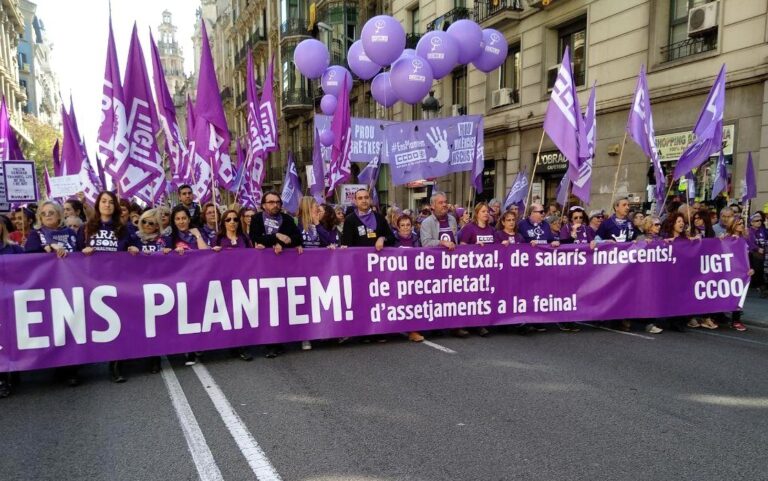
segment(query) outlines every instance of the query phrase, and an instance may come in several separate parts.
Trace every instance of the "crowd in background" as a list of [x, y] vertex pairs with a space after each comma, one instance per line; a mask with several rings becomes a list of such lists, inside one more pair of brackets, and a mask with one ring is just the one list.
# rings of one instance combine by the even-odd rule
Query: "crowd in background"
[[[451, 204], [445, 193], [433, 192], [429, 202], [416, 211], [391, 206], [378, 209], [366, 188], [357, 191], [352, 206], [318, 204], [313, 197], [303, 197], [295, 215], [284, 212], [280, 195], [274, 191], [265, 193], [258, 208], [194, 203], [191, 187], [184, 185], [178, 189], [179, 203], [172, 208], [165, 206], [146, 208], [117, 197], [112, 191], [101, 192], [92, 206], [75, 197], [60, 203], [50, 200], [16, 209], [8, 215], [0, 215], [0, 254], [47, 253], [63, 258], [76, 251], [85, 255], [124, 251], [134, 255], [182, 255], [189, 250], [252, 248], [273, 250], [277, 255], [286, 249], [369, 247], [380, 250], [386, 247], [416, 248], [437, 247], [452, 250], [458, 245], [513, 244], [527, 243], [533, 245], [587, 244], [592, 248], [603, 242], [682, 242], [705, 238], [741, 237], [746, 239], [749, 251], [751, 284], [764, 298], [768, 293], [768, 264], [765, 254], [768, 237], [765, 212], [756, 212], [747, 216], [740, 205], [733, 204], [715, 211], [700, 203], [689, 204], [678, 198], [669, 199], [661, 216], [632, 207], [626, 198], [615, 199], [612, 212], [589, 210], [577, 205], [566, 207], [533, 203], [523, 212], [515, 204], [505, 210], [499, 201], [479, 202], [470, 209]], [[722, 326], [745, 331], [740, 311], [656, 320], [614, 320], [615, 328], [627, 331], [637, 326], [652, 334], [659, 334], [666, 328], [681, 331], [691, 328], [717, 329]], [[523, 334], [547, 331], [545, 324], [523, 324], [500, 328]], [[77, 365], [58, 369], [58, 374], [71, 386], [80, 384]], [[108, 363], [111, 379], [118, 383], [126, 381], [120, 360]], [[0, 375], [0, 398], [9, 395], [16, 375]], [[286, 350], [282, 345], [263, 346], [266, 358], [274, 358]], [[252, 360], [251, 348], [241, 347], [231, 352], [244, 361]], [[554, 327], [567, 333], [580, 331], [577, 323], [559, 323]], [[202, 353], [189, 353], [184, 357], [187, 365], [195, 364]], [[471, 336], [470, 329], [452, 329], [449, 334], [459, 337]], [[149, 360], [149, 371], [160, 372], [160, 358]], [[414, 342], [424, 341], [424, 333], [410, 332], [407, 337]], [[361, 342], [386, 342], [386, 336], [360, 338]], [[472, 330], [482, 337], [491, 333], [487, 327]], [[312, 349], [311, 339], [301, 343], [301, 349]], [[332, 341], [342, 343], [351, 341], [343, 338]]]

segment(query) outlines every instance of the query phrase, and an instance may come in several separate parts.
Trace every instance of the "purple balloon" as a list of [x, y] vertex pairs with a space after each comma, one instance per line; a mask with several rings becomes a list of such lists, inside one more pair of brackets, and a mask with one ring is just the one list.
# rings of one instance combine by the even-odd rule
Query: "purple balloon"
[[375, 63], [381, 66], [386, 66], [397, 60], [405, 47], [406, 41], [405, 32], [401, 24], [394, 17], [383, 15], [379, 15], [368, 20], [365, 24], [361, 32], [361, 39], [364, 50], [367, 56]]
[[398, 100], [397, 96], [392, 88], [390, 80], [390, 72], [383, 72], [374, 77], [371, 86], [372, 97], [380, 104], [385, 107], [390, 107], [395, 104]]
[[455, 22], [448, 28], [447, 33], [453, 37], [457, 44], [459, 54], [458, 59], [458, 64], [466, 64], [473, 61], [482, 53], [483, 33], [478, 24], [471, 20], [463, 19]]
[[488, 73], [500, 67], [505, 62], [508, 50], [508, 44], [504, 36], [496, 30], [492, 29], [483, 29], [483, 41], [484, 47], [481, 55], [471, 63], [478, 69], [483, 72]]
[[321, 111], [326, 115], [333, 115], [336, 109], [337, 105], [337, 98], [333, 95], [329, 94], [325, 94], [322, 98], [320, 103]]
[[332, 145], [335, 139], [334, 131], [327, 129], [320, 132], [319, 137], [320, 143], [324, 146], [328, 146]]
[[430, 31], [419, 40], [416, 50], [417, 54], [429, 63], [435, 79], [440, 79], [444, 77], [454, 69], [458, 62], [459, 52], [457, 43], [452, 36], [443, 31]]
[[348, 52], [348, 64], [353, 73], [359, 78], [364, 80], [368, 80], [375, 76], [381, 69], [381, 67], [372, 61], [365, 53], [361, 40], [358, 40], [353, 43]]
[[405, 48], [399, 57], [398, 60], [402, 58], [409, 57], [413, 57], [417, 55], [416, 49], [412, 49], [408, 48], [406, 50]]
[[432, 87], [433, 75], [431, 68], [425, 59], [418, 56], [401, 58], [393, 64], [390, 74], [390, 82], [395, 93], [400, 99], [409, 104], [413, 104], [421, 102], [427, 95]]
[[315, 39], [306, 39], [298, 44], [294, 51], [294, 63], [301, 73], [306, 77], [310, 79], [316, 79], [320, 77], [328, 67], [330, 63], [330, 56], [327, 48], [323, 43]]
[[330, 94], [338, 97], [341, 91], [343, 80], [346, 76], [347, 90], [351, 93], [353, 80], [351, 74], [343, 67], [336, 65], [333, 66], [328, 67], [322, 76], [321, 85], [325, 94]]

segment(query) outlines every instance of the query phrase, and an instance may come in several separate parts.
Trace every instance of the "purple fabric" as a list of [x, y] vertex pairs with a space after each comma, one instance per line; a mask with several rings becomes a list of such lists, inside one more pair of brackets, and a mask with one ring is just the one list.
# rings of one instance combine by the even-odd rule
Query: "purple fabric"
[[281, 213], [276, 216], [272, 216], [264, 212], [263, 217], [264, 221], [265, 231], [267, 235], [273, 235], [278, 233], [280, 227], [283, 221], [283, 217]]
[[288, 162], [282, 189], [281, 198], [285, 211], [293, 215], [298, 213], [300, 201], [302, 196], [300, 183], [294, 159], [293, 152], [288, 152]]
[[628, 218], [618, 219], [614, 213], [610, 218], [604, 219], [597, 231], [596, 236], [603, 240], [613, 240], [617, 242], [630, 242], [635, 239], [637, 233], [636, 232], [632, 223]]
[[380, 168], [380, 157], [376, 155], [363, 169], [358, 175], [358, 179], [359, 183], [367, 185], [369, 188], [375, 186], [378, 180]]
[[319, 248], [322, 244], [318, 230], [318, 226], [314, 225], [311, 225], [305, 228], [299, 223], [298, 227], [301, 233], [302, 237], [302, 244], [304, 248]]
[[[370, 164], [375, 157], [380, 157], [380, 160], [383, 164], [389, 161], [385, 158], [381, 157], [381, 150], [384, 139], [384, 131], [383, 127], [393, 124], [397, 122], [374, 119], [355, 117], [351, 117], [351, 149], [350, 158], [351, 162], [358, 163]], [[315, 128], [319, 132], [330, 129], [332, 120], [332, 116], [320, 114], [314, 114], [314, 121]], [[331, 157], [331, 147], [321, 147], [321, 156], [326, 164], [330, 163]]]
[[135, 234], [131, 236], [131, 246], [138, 248], [142, 253], [147, 254], [162, 253], [163, 249], [169, 248], [169, 249], [173, 247], [171, 238], [168, 236], [159, 236], [151, 241], [143, 241]]
[[571, 184], [573, 194], [580, 199], [586, 204], [590, 204], [590, 196], [592, 181], [593, 162], [595, 153], [597, 120], [596, 122], [596, 81], [592, 87], [585, 115], [583, 119], [583, 127], [580, 133], [580, 147], [578, 173], [577, 177], [572, 178]]
[[655, 183], [655, 197], [658, 209], [662, 209], [664, 205], [664, 198], [666, 194], [666, 179], [661, 166], [655, 139], [655, 132], [646, 78], [645, 68], [643, 64], [640, 72], [626, 129], [630, 137], [642, 150], [645, 156], [649, 158], [654, 169]]
[[480, 127], [476, 130], [475, 149], [472, 172], [473, 187], [475, 188], [476, 193], [483, 193], [483, 179], [482, 174], [485, 167], [484, 146], [484, 129], [482, 125], [482, 117]]
[[[0, 256], [3, 287], [0, 291], [0, 318], [5, 319], [0, 330], [0, 371], [15, 371], [270, 343], [502, 324], [669, 317], [738, 310], [749, 267], [744, 239], [705, 239], [664, 244], [614, 244], [592, 250], [587, 246], [542, 247], [460, 246], [454, 252], [443, 249], [386, 249], [377, 255], [369, 249], [307, 250], [300, 256], [293, 249], [276, 256], [270, 250], [236, 249], [219, 252], [201, 251], [161, 256], [132, 256], [124, 252], [87, 257], [75, 253], [62, 260], [50, 255]], [[644, 294], [655, 302], [629, 302], [640, 284], [647, 287]], [[391, 287], [389, 295], [371, 296], [384, 281]], [[718, 298], [717, 282], [735, 287]], [[54, 345], [54, 330], [64, 333], [62, 345]], [[726, 264], [718, 254], [733, 254]], [[386, 256], [393, 264], [404, 268], [387, 268]], [[612, 279], [632, 279], [628, 282], [605, 282]], [[399, 296], [396, 287], [403, 282], [403, 289]], [[428, 261], [431, 268], [418, 267]]]
[[150, 41], [152, 57], [154, 87], [157, 98], [158, 113], [165, 139], [165, 146], [172, 180], [177, 186], [192, 182], [187, 165], [188, 155], [186, 144], [182, 137], [179, 125], [176, 118], [175, 106], [167, 85], [162, 64], [157, 46], [150, 30]]
[[362, 213], [355, 209], [355, 214], [366, 227], [372, 231], [375, 231], [377, 226], [377, 220], [374, 212], [371, 208], [367, 213]]
[[125, 74], [124, 85], [127, 119], [127, 134], [129, 145], [128, 163], [129, 167], [119, 181], [119, 191], [123, 197], [131, 197], [135, 195], [148, 204], [155, 204], [163, 194], [165, 175], [162, 158], [155, 135], [160, 129], [142, 48], [139, 39], [136, 25], [134, 24]]
[[331, 151], [331, 161], [329, 167], [329, 188], [326, 195], [332, 194], [335, 190], [337, 186], [345, 182], [350, 178], [351, 172], [351, 122], [349, 100], [349, 93], [347, 83], [347, 75], [342, 79], [342, 87], [338, 99], [337, 107], [331, 123], [331, 130], [334, 135], [334, 140]]
[[52, 153], [53, 167], [54, 177], [62, 175], [62, 167], [60, 155], [60, 150], [59, 139], [57, 138], [53, 148]]
[[475, 222], [470, 222], [463, 227], [459, 236], [459, 242], [466, 244], [476, 244], [480, 243], [485, 244], [494, 244], [497, 240], [494, 229], [490, 224], [485, 226], [484, 228], [479, 227]]
[[173, 249], [182, 248], [192, 250], [199, 250], [196, 237], [189, 231], [178, 231], [175, 239], [173, 239]]
[[262, 187], [266, 172], [265, 163], [266, 155], [259, 115], [259, 100], [256, 88], [252, 54], [249, 47], [247, 62], [246, 81], [246, 101], [248, 133], [247, 137], [248, 141], [247, 146], [246, 164], [248, 168], [246, 178], [246, 189], [253, 200], [254, 205], [258, 205], [262, 197]]
[[693, 131], [697, 139], [686, 148], [675, 167], [674, 178], [678, 179], [699, 166], [715, 153], [722, 150], [722, 141], [723, 119], [725, 104], [726, 66], [723, 64], [697, 120]]
[[505, 241], [509, 242], [511, 244], [517, 244], [524, 243], [524, 239], [519, 233], [509, 234], [504, 231], [498, 230], [495, 233], [497, 243], [501, 243]]
[[556, 190], [556, 200], [561, 206], [565, 206], [568, 200], [569, 178], [568, 171], [563, 176]]
[[727, 187], [727, 171], [726, 167], [725, 160], [722, 150], [721, 150], [716, 166], [716, 171], [715, 178], [711, 192], [710, 196], [710, 200], [714, 200], [720, 193], [724, 192]]
[[483, 121], [481, 116], [460, 116], [462, 117], [398, 123], [385, 127], [383, 153], [390, 167], [393, 185], [401, 185], [415, 180], [435, 178], [458, 172], [473, 171], [477, 153], [478, 131], [483, 129]]
[[396, 247], [410, 248], [421, 247], [419, 235], [414, 232], [412, 232], [410, 236], [405, 238], [400, 236], [399, 233], [395, 232]]
[[748, 242], [751, 251], [757, 251], [757, 249], [764, 249], [768, 240], [768, 231], [765, 227], [761, 226], [757, 229], [750, 227], [748, 234]]
[[518, 231], [522, 238], [524, 243], [529, 243], [534, 242], [537, 244], [545, 244], [556, 240], [548, 221], [543, 221], [539, 223], [533, 223], [528, 218], [518, 222]]
[[590, 235], [587, 229], [587, 226], [583, 224], [577, 228], [575, 238], [572, 234], [572, 229], [571, 225], [567, 224], [563, 224], [560, 230], [559, 237], [560, 241], [566, 243], [589, 243], [593, 239]]
[[0, 102], [0, 161], [17, 160], [25, 160], [18, 145], [18, 143], [10, 123], [10, 120], [4, 96]]
[[71, 119], [71, 115], [67, 113], [66, 108], [62, 105], [61, 109], [63, 138], [63, 143], [61, 153], [61, 159], [60, 163], [62, 176], [77, 175], [80, 173], [82, 162], [81, 152], [79, 144], [80, 140], [76, 132], [73, 131], [73, 125]]
[[34, 253], [43, 252], [44, 246], [56, 243], [60, 244], [69, 252], [74, 252], [78, 250], [77, 235], [72, 229], [68, 228], [50, 229], [46, 227], [42, 227], [39, 229], [35, 229], [30, 233], [24, 246], [25, 252]]
[[278, 133], [276, 104], [274, 98], [273, 84], [274, 72], [274, 55], [273, 53], [268, 66], [266, 76], [263, 87], [262, 96], [259, 108], [260, 126], [263, 146], [266, 153], [277, 151], [279, 147], [278, 142]]
[[688, 202], [691, 203], [696, 197], [696, 176], [693, 172], [689, 172], [685, 175], [686, 181], [686, 191]]
[[330, 245], [339, 245], [339, 232], [335, 227], [329, 231], [322, 226], [321, 224], [316, 227], [319, 235], [321, 247], [326, 247]]
[[253, 246], [249, 238], [243, 234], [239, 234], [235, 241], [226, 236], [218, 236], [215, 245], [222, 247], [224, 249], [231, 249], [235, 248], [239, 249], [246, 248], [252, 248]]
[[568, 161], [571, 178], [578, 178], [579, 162], [579, 140], [580, 125], [583, 123], [571, 67], [569, 48], [566, 47], [554, 86], [548, 103], [543, 126], [544, 130]]
[[435, 216], [438, 222], [438, 231], [440, 241], [447, 240], [456, 244], [457, 240], [451, 227], [450, 222], [447, 215], [442, 218], [438, 218]]
[[316, 127], [314, 130], [312, 159], [312, 174], [308, 180], [309, 186], [309, 191], [315, 200], [320, 204], [325, 203], [325, 164], [321, 152], [321, 145], [319, 139], [319, 134]]
[[216, 245], [216, 241], [218, 234], [218, 229], [215, 227], [211, 228], [205, 223], [199, 230], [202, 235], [203, 239], [210, 248]]
[[4, 255], [19, 254], [24, 253], [24, 248], [16, 244], [9, 243], [4, 245], [0, 246], [0, 255]]
[[518, 173], [508, 193], [503, 205], [504, 211], [513, 205], [517, 205], [520, 211], [525, 211], [525, 205], [528, 188], [528, 179], [526, 173], [521, 170]]
[[83, 226], [77, 233], [78, 239], [79, 251], [86, 247], [91, 247], [98, 252], [113, 252], [126, 251], [131, 244], [131, 240], [126, 226], [121, 237], [117, 237], [112, 222], [100, 222], [99, 230], [91, 234], [86, 238], [86, 226]]
[[746, 203], [747, 201], [756, 197], [757, 195], [757, 190], [755, 173], [752, 158], [751, 152], [749, 152], [747, 164], [742, 198], [741, 199], [742, 203]]

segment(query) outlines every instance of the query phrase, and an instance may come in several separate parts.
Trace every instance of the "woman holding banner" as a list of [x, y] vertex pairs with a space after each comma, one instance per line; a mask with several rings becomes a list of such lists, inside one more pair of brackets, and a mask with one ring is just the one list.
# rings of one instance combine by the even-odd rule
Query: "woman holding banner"
[[[480, 202], [475, 206], [474, 211], [473, 220], [466, 225], [464, 227], [459, 234], [459, 241], [461, 245], [476, 245], [481, 246], [496, 243], [497, 239], [494, 228], [490, 224], [491, 217], [489, 205], [484, 202]], [[477, 333], [482, 337], [486, 337], [489, 333], [488, 329], [484, 327], [479, 327]]]
[[139, 229], [132, 237], [131, 244], [143, 254], [152, 254], [160, 252], [166, 254], [172, 251], [172, 242], [170, 236], [163, 235], [160, 228], [161, 222], [159, 209], [150, 209], [141, 215], [139, 221]]
[[208, 249], [208, 245], [198, 229], [191, 226], [191, 218], [187, 209], [183, 205], [179, 204], [172, 209], [171, 216], [172, 221], [171, 225], [172, 231], [171, 237], [174, 249], [177, 253], [182, 254], [187, 250], [201, 250]]
[[[723, 241], [734, 240], [741, 238], [747, 238], [748, 236], [744, 225], [744, 221], [740, 217], [736, 217], [726, 228], [726, 235]], [[741, 321], [742, 310], [738, 310], [731, 313], [731, 322], [730, 324], [732, 328], [738, 331], [743, 332], [747, 330], [743, 323]], [[753, 269], [748, 270], [748, 276], [752, 277], [755, 273]], [[725, 316], [721, 314], [720, 319], [724, 321], [727, 320]]]
[[30, 233], [33, 229], [33, 225], [35, 221], [35, 214], [29, 209], [25, 207], [18, 207], [13, 214], [13, 223], [16, 229], [16, 230], [10, 233], [10, 239], [17, 244], [21, 246], [24, 246]]
[[217, 225], [218, 217], [218, 213], [214, 204], [209, 202], [204, 205], [201, 211], [203, 224], [200, 231], [207, 245], [210, 247], [216, 246], [216, 241], [219, 230], [219, 226]]
[[241, 219], [237, 211], [233, 209], [229, 209], [222, 214], [220, 225], [217, 236], [214, 243], [214, 250], [238, 248], [252, 248], [253, 244], [246, 234], [243, 232]]
[[304, 248], [318, 248], [322, 246], [322, 242], [317, 227], [320, 221], [321, 211], [317, 203], [313, 197], [309, 196], [305, 196], [300, 199], [298, 214], [298, 228], [301, 234]]
[[319, 224], [317, 226], [317, 230], [321, 240], [321, 245], [327, 247], [332, 245], [337, 246], [339, 245], [340, 230], [337, 228], [340, 222], [333, 207], [325, 203], [321, 208], [323, 211]]
[[[10, 220], [4, 216], [0, 216], [0, 255], [4, 255], [19, 254], [24, 252], [24, 249], [10, 239], [10, 232], [12, 224]], [[0, 398], [4, 398], [11, 395], [12, 385], [11, 372], [0, 373]]]
[[684, 239], [687, 241], [685, 217], [681, 212], [670, 213], [663, 223], [660, 231], [662, 236], [666, 242], [672, 242]]
[[396, 221], [397, 229], [395, 232], [395, 246], [398, 247], [407, 247], [406, 248], [421, 247], [419, 235], [414, 231], [412, 218], [406, 214], [401, 214]]
[[572, 243], [577, 244], [590, 243], [592, 240], [586, 227], [586, 212], [581, 206], [574, 206], [569, 209], [567, 216], [567, 221], [560, 227], [559, 236], [560, 242], [564, 244]]
[[497, 224], [495, 235], [497, 241], [506, 246], [523, 242], [522, 236], [517, 232], [517, 213], [510, 211], [506, 211], [501, 216]]
[[62, 226], [63, 220], [63, 209], [59, 204], [53, 201], [44, 201], [38, 209], [38, 228], [31, 232], [25, 244], [25, 252], [30, 253], [52, 253], [60, 257], [64, 257], [69, 253], [79, 250], [76, 233], [70, 229]]

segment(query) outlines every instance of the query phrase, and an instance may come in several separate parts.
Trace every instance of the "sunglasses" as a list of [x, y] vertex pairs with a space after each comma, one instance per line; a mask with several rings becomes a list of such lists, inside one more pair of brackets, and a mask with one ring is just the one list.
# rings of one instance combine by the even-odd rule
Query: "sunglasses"
[[225, 222], [234, 222], [234, 223], [238, 222], [238, 219], [235, 217], [229, 217], [225, 219]]
[[149, 221], [145, 219], [146, 220], [141, 220], [141, 225], [145, 225], [154, 226], [158, 225], [155, 222]]
[[604, 215], [596, 215], [598, 216], [594, 216], [594, 218], [603, 219], [604, 217]]
[[542, 210], [535, 210], [531, 212], [534, 213], [542, 214], [546, 211]]

